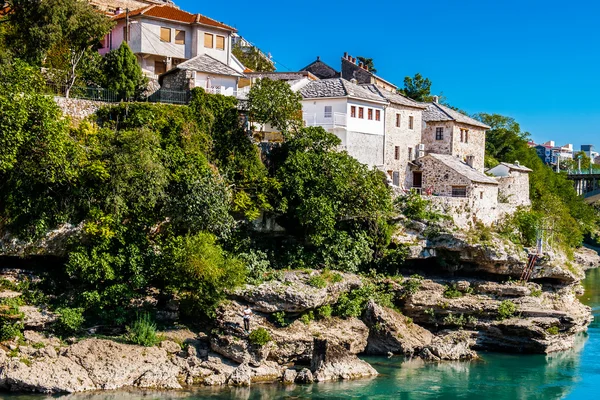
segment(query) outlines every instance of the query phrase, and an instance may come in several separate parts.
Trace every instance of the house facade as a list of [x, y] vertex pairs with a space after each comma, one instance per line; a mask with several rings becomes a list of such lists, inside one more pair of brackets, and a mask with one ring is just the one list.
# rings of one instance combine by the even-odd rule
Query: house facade
[[450, 155], [458, 158], [482, 173], [484, 169], [485, 147], [485, 131], [491, 127], [441, 104], [436, 101], [428, 105], [427, 109], [423, 113], [423, 127], [422, 142], [425, 146], [425, 152], [432, 153]]
[[384, 167], [385, 110], [388, 103], [386, 99], [366, 88], [341, 78], [334, 78], [308, 82], [300, 91], [302, 98], [304, 126], [319, 126], [336, 135], [342, 141], [340, 150], [345, 150], [359, 161], [370, 166]]
[[494, 176], [498, 183], [498, 197], [499, 203], [509, 204], [513, 206], [531, 206], [530, 195], [529, 174], [534, 171], [521, 165], [517, 160], [513, 164], [502, 162], [497, 166], [488, 170], [487, 173]]
[[[136, 56], [144, 73], [152, 78], [156, 78], [160, 75], [195, 57], [205, 55], [242, 74], [244, 69], [231, 53], [231, 37], [237, 30], [227, 25], [199, 14], [192, 14], [167, 4], [154, 4], [140, 9], [127, 12], [120, 10], [113, 18], [116, 24], [112, 31], [105, 39], [100, 53], [104, 54], [119, 47], [122, 42], [126, 42]], [[207, 79], [203, 83], [208, 90], [211, 81]]]

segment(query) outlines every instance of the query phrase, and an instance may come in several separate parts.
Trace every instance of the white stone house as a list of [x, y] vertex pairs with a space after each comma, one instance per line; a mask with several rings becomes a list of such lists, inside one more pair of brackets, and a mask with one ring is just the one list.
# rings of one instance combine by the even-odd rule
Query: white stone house
[[502, 162], [495, 167], [488, 170], [487, 173], [493, 175], [496, 179], [499, 185], [499, 195], [498, 193], [499, 202], [515, 206], [531, 206], [530, 196], [529, 175], [533, 171], [527, 167], [523, 166], [516, 160], [514, 164]]
[[385, 130], [385, 111], [388, 101], [379, 94], [359, 85], [340, 78], [335, 78], [309, 82], [300, 91], [302, 98], [304, 126], [319, 126], [336, 135], [342, 141], [341, 150], [345, 150], [352, 156], [362, 163], [372, 166], [383, 168], [384, 164]]
[[423, 194], [427, 195], [435, 207], [453, 217], [456, 224], [464, 228], [477, 222], [488, 225], [497, 221], [499, 216], [498, 205], [498, 190], [499, 184], [495, 179], [484, 174], [461, 160], [455, 156], [443, 154], [429, 153], [417, 161], [422, 178]]
[[[122, 42], [126, 41], [137, 58], [142, 69], [150, 78], [155, 78], [184, 62], [199, 56], [205, 55], [230, 68], [243, 75], [244, 67], [231, 53], [231, 36], [237, 29], [202, 15], [189, 13], [167, 4], [156, 4], [127, 12], [121, 10], [112, 18], [117, 24], [105, 39], [100, 53], [105, 54], [111, 50], [118, 48]], [[204, 84], [209, 85], [221, 78], [220, 76], [213, 80], [205, 80]], [[212, 86], [206, 86], [207, 91], [213, 90]]]
[[441, 104], [436, 101], [429, 104], [427, 108], [423, 113], [423, 123], [422, 142], [425, 146], [426, 153], [432, 153], [450, 155], [459, 158], [477, 170], [483, 172], [484, 168], [485, 146], [485, 131], [491, 127]]

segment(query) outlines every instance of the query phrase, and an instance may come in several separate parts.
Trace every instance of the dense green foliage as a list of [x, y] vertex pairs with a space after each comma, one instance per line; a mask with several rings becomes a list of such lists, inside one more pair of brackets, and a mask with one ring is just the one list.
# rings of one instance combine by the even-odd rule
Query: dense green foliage
[[503, 300], [498, 307], [498, 319], [501, 320], [508, 319], [514, 317], [517, 311], [517, 307], [512, 301], [508, 300]]
[[76, 334], [80, 330], [83, 325], [85, 321], [83, 314], [83, 309], [79, 308], [58, 308], [56, 311], [59, 317], [57, 323], [55, 324], [55, 328], [58, 333], [65, 336]]
[[399, 90], [400, 93], [416, 101], [423, 102], [428, 102], [432, 100], [431, 89], [432, 81], [428, 78], [424, 78], [420, 73], [416, 73], [414, 77], [406, 76], [404, 79], [404, 87]]
[[127, 44], [123, 42], [118, 49], [110, 51], [104, 58], [103, 66], [105, 81], [105, 87], [116, 92], [121, 100], [128, 100], [140, 95], [147, 85], [147, 78], [145, 78], [135, 56]]
[[232, 50], [232, 54], [246, 67], [256, 72], [271, 72], [275, 70], [275, 67], [273, 63], [265, 57], [265, 56], [258, 48], [254, 46], [248, 47], [243, 47], [238, 43], [233, 46]]
[[152, 320], [149, 314], [145, 313], [139, 315], [132, 325], [127, 327], [127, 331], [125, 336], [126, 340], [133, 344], [142, 345], [140, 346], [150, 347], [154, 346], [160, 342], [160, 339], [157, 334], [157, 329], [156, 325]]
[[359, 63], [363, 63], [363, 66], [367, 68], [368, 70], [374, 74], [376, 74], [377, 70], [374, 65], [374, 61], [373, 58], [369, 58], [360, 56], [356, 56]]
[[[511, 238], [518, 237], [524, 245], [533, 245], [538, 235], [552, 236], [554, 241], [553, 245], [568, 251], [573, 247], [581, 245], [584, 235], [596, 232], [598, 225], [598, 216], [576, 193], [572, 184], [563, 173], [556, 173], [549, 167], [545, 165], [537, 155], [534, 149], [529, 148], [527, 142], [530, 135], [526, 132], [522, 132], [518, 123], [511, 118], [495, 114], [482, 114], [475, 116], [492, 128], [486, 132], [486, 166], [491, 167], [502, 161], [512, 163], [517, 161], [533, 170], [530, 174], [530, 195], [532, 202], [532, 213], [521, 211], [510, 219], [508, 229], [505, 225], [503, 231], [508, 231]], [[516, 233], [510, 228], [517, 228]]]
[[262, 347], [272, 340], [272, 338], [269, 332], [264, 328], [261, 327], [254, 330], [249, 334], [248, 338], [251, 344]]
[[259, 80], [251, 89], [248, 95], [248, 110], [251, 121], [261, 124], [269, 124], [276, 129], [285, 132], [292, 130], [296, 130], [300, 125], [302, 120], [302, 107], [301, 102], [302, 98], [300, 93], [294, 92], [286, 81], [280, 80], [273, 80], [265, 78]]

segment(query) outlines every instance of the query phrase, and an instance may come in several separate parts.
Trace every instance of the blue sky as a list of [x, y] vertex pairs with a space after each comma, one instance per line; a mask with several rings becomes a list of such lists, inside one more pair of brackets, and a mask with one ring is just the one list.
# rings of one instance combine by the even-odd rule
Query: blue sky
[[199, 2], [191, 0], [174, 0], [183, 9], [190, 12], [198, 12], [236, 27], [240, 34], [266, 52], [270, 52], [277, 63], [278, 71], [297, 70], [310, 63], [318, 56], [333, 67], [339, 68], [341, 55], [346, 51], [353, 55], [373, 58], [379, 75], [401, 86], [405, 76], [419, 72], [433, 81], [432, 92], [443, 94], [450, 103], [470, 113], [482, 112], [497, 113], [513, 117], [539, 142], [553, 139], [558, 143], [593, 144], [600, 148], [600, 32], [598, 21], [600, 5], [594, 2], [518, 1], [455, 0], [403, 1], [358, 1], [296, 2], [268, 1], [252, 2], [233, 0], [226, 2]]

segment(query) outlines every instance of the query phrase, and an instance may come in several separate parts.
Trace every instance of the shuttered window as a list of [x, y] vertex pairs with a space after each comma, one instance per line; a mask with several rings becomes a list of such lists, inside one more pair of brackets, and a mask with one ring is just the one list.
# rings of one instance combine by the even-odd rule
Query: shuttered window
[[401, 121], [401, 114], [396, 114], [396, 127], [400, 127]]
[[380, 110], [376, 110], [375, 115], [375, 117], [376, 121], [380, 121], [381, 119], [381, 114]]
[[394, 157], [395, 160], [399, 160], [400, 152], [400, 148], [399, 146], [395, 146], [395, 150]]
[[184, 45], [185, 43], [186, 34], [185, 31], [181, 30], [176, 30], [175, 40], [175, 44]]
[[169, 28], [161, 27], [160, 30], [160, 40], [164, 42], [171, 42], [171, 29]]
[[412, 131], [414, 124], [414, 118], [413, 116], [409, 116], [409, 129], [411, 129]]
[[351, 117], [356, 117], [356, 106], [351, 106]]
[[214, 35], [207, 33], [205, 33], [204, 36], [204, 47], [209, 48], [213, 48]]
[[363, 119], [364, 117], [364, 109], [363, 107], [359, 107], [359, 112], [358, 117], [359, 119]]
[[225, 48], [225, 38], [226, 37], [217, 35], [216, 38], [216, 48], [220, 50], [224, 50]]
[[369, 108], [368, 111], [368, 118], [369, 120], [373, 120], [373, 109]]

